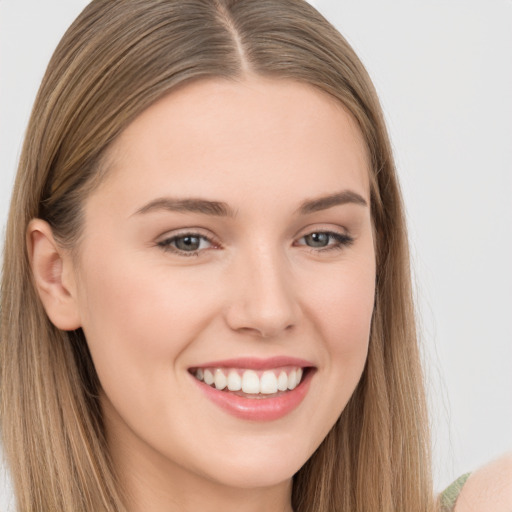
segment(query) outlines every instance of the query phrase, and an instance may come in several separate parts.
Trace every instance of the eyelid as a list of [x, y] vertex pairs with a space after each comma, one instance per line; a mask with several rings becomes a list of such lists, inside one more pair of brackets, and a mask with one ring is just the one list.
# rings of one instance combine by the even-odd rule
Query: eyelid
[[[176, 254], [179, 256], [197, 256], [201, 253], [212, 248], [220, 248], [221, 245], [219, 240], [209, 232], [205, 234], [203, 228], [183, 228], [178, 230], [169, 232], [162, 236], [156, 241], [155, 245], [161, 248], [162, 250]], [[177, 239], [187, 237], [187, 236], [200, 238], [209, 242], [213, 246], [207, 249], [200, 249], [193, 251], [184, 251], [172, 246], [171, 242]]]
[[174, 230], [170, 230], [161, 235], [156, 239], [159, 241], [163, 241], [178, 237], [187, 235], [200, 237], [205, 238], [213, 242], [217, 239], [210, 231], [203, 228], [197, 227], [187, 227], [185, 228], [179, 228]]
[[[207, 250], [223, 248], [220, 242], [210, 231], [206, 235], [203, 228], [183, 228], [178, 230], [169, 232], [159, 238], [156, 245], [165, 251], [173, 253], [179, 256], [189, 257], [190, 256], [198, 256]], [[303, 232], [300, 236], [294, 238], [293, 246], [305, 247], [313, 253], [319, 253], [343, 249], [350, 246], [354, 242], [354, 238], [349, 234], [337, 228], [331, 227], [316, 227], [310, 226], [308, 230]], [[199, 238], [208, 242], [211, 247], [188, 251], [173, 247], [172, 242], [177, 239], [187, 237], [187, 236]], [[312, 234], [325, 234], [335, 241], [335, 243], [328, 243], [328, 245], [321, 247], [310, 246], [305, 243], [299, 243], [299, 241]]]
[[298, 230], [293, 240], [298, 240], [310, 234], [317, 233], [329, 233], [340, 236], [352, 238], [350, 231], [346, 227], [338, 225], [317, 223], [314, 223], [302, 228]]
[[321, 247], [313, 247], [306, 244], [297, 244], [297, 245], [306, 247], [312, 251], [310, 252], [317, 253], [326, 252], [332, 250], [341, 250], [352, 245], [355, 240], [354, 237], [347, 233], [340, 232], [334, 229], [318, 228], [320, 229], [311, 229], [296, 239], [296, 242], [303, 239], [308, 236], [314, 234], [324, 234], [328, 235], [336, 241], [336, 243]]

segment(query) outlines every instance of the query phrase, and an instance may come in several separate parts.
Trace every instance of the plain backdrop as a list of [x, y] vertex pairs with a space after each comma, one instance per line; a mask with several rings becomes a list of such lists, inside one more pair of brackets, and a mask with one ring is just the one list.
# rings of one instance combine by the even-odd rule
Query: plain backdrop
[[[438, 491], [460, 474], [512, 449], [512, 28], [512, 0], [434, 0], [427, 2], [408, 0], [319, 0], [311, 2], [347, 37], [369, 71], [379, 93], [388, 124], [404, 194], [409, 224], [420, 326], [428, 383], [434, 451], [434, 481]], [[35, 94], [53, 49], [69, 24], [88, 2], [84, 0], [0, 0], [0, 229], [4, 234], [10, 193], [23, 136]], [[0, 510], [6, 511], [12, 498], [5, 470], [0, 491]]]

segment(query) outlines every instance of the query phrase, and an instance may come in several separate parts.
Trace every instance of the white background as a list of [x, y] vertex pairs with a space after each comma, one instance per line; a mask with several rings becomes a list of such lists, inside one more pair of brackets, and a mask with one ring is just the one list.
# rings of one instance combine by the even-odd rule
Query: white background
[[[438, 491], [459, 475], [512, 448], [512, 204], [512, 0], [435, 0], [428, 2], [408, 0], [318, 0], [312, 3], [345, 35], [369, 70], [380, 96], [389, 127], [406, 202], [411, 239], [416, 290], [429, 389], [433, 435], [435, 484]], [[4, 234], [9, 198], [24, 131], [39, 82], [53, 50], [66, 28], [86, 4], [86, 0], [0, 0], [0, 229]], [[8, 483], [0, 488], [0, 510], [6, 510], [10, 494]]]

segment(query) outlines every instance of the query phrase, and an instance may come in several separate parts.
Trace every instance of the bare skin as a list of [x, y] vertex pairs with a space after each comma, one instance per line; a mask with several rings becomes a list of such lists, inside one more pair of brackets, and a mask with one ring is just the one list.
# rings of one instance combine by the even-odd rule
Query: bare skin
[[[55, 243], [48, 225], [37, 219], [30, 225], [33, 264], [40, 293], [51, 320], [62, 329], [83, 328], [103, 388], [102, 403], [113, 460], [126, 492], [129, 512], [219, 511], [248, 512], [291, 512], [291, 478], [318, 447], [342, 411], [358, 383], [365, 364], [374, 299], [375, 259], [369, 195], [368, 164], [364, 142], [355, 122], [338, 102], [309, 86], [290, 81], [274, 81], [253, 77], [237, 82], [218, 80], [196, 82], [172, 93], [140, 115], [112, 146], [106, 179], [85, 202], [85, 225], [77, 263]], [[214, 361], [235, 357], [268, 358], [277, 356], [296, 357], [309, 361], [313, 370], [309, 388], [301, 404], [279, 419], [251, 421], [230, 415], [206, 398], [190, 369]], [[190, 199], [222, 203], [223, 215], [212, 206], [190, 209]]]
[[455, 512], [512, 512], [512, 453], [501, 457], [472, 473], [463, 488], [456, 504]]

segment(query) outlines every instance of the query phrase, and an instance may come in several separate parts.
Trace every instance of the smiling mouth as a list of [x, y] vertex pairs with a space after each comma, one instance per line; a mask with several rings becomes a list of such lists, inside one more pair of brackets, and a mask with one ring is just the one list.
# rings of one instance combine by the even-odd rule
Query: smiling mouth
[[191, 368], [189, 371], [196, 379], [217, 390], [226, 392], [246, 398], [261, 399], [276, 397], [284, 394], [295, 389], [302, 381], [309, 368], [305, 368], [296, 366], [287, 366], [265, 370], [258, 370], [238, 368], [222, 368], [218, 367], [200, 368]]

